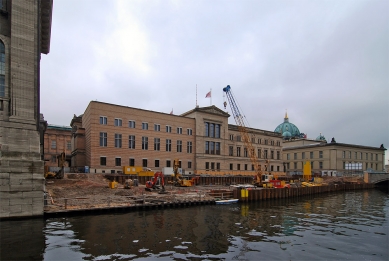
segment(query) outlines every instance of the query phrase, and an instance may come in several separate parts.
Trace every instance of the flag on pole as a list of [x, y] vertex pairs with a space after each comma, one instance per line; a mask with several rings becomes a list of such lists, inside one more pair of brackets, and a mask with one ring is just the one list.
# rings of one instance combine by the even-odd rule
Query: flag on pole
[[170, 113], [171, 114], [173, 114], [173, 107]]
[[211, 98], [211, 91], [210, 91], [206, 94], [205, 98]]

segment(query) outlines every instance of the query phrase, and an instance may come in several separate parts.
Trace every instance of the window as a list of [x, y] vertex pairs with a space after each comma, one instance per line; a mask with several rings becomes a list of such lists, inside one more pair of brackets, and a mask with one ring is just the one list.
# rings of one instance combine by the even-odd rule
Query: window
[[188, 161], [188, 169], [191, 169], [192, 167], [192, 162]]
[[264, 150], [264, 158], [267, 159], [268, 157], [268, 150]]
[[240, 147], [237, 147], [237, 157], [240, 157], [241, 149]]
[[205, 169], [208, 170], [209, 168], [209, 162], [205, 162]]
[[103, 147], [107, 147], [107, 133], [105, 132], [100, 132], [100, 146]]
[[[378, 161], [378, 154], [375, 154], [375, 160]], [[377, 168], [376, 167], [376, 169], [377, 169]]]
[[179, 140], [177, 142], [177, 152], [182, 152], [182, 142], [183, 141]]
[[52, 140], [51, 143], [51, 147], [52, 149], [56, 149], [56, 140]]
[[115, 157], [115, 166], [121, 166], [121, 158], [117, 157], [116, 159]]
[[168, 160], [166, 162], [166, 167], [171, 167], [171, 162], [172, 161]]
[[262, 138], [258, 139], [258, 143], [261, 144], [262, 144], [262, 139], [260, 139]]
[[271, 165], [271, 171], [274, 171], [274, 167], [275, 166]]
[[220, 138], [220, 124], [216, 124], [215, 127], [215, 138]]
[[319, 151], [319, 158], [323, 158], [323, 151]]
[[229, 146], [229, 156], [233, 156], [233, 146]]
[[177, 134], [182, 134], [182, 127], [177, 127]]
[[274, 159], [274, 151], [271, 151], [271, 156], [270, 154], [271, 159]]
[[373, 158], [373, 153], [371, 153], [371, 158], [370, 156], [372, 162]]
[[171, 126], [166, 125], [166, 131], [167, 133], [171, 133], [172, 131], [172, 130]]
[[323, 162], [319, 162], [319, 169], [323, 169]]
[[148, 150], [148, 137], [142, 137], [142, 150]]
[[114, 120], [114, 126], [122, 126], [122, 119], [116, 118]]
[[216, 163], [216, 168], [219, 172], [220, 170], [220, 163]]
[[142, 159], [142, 167], [147, 167], [148, 164], [146, 163], [148, 163], [147, 160], [148, 159]]
[[360, 152], [360, 160], [364, 159], [363, 158], [363, 154], [364, 153]]
[[122, 146], [122, 134], [115, 134], [115, 148], [121, 148]]
[[248, 157], [248, 153], [247, 148], [244, 148], [244, 157]]
[[287, 160], [290, 160], [290, 154], [289, 153], [285, 156], [287, 156]]
[[211, 169], [214, 170], [215, 170], [215, 163], [213, 162], [211, 162]]
[[188, 127], [187, 131], [187, 135], [192, 135], [192, 129], [189, 129]]
[[135, 149], [135, 136], [133, 135], [129, 135], [129, 148], [131, 149]]
[[313, 152], [310, 152], [310, 159], [313, 159]]
[[5, 97], [5, 47], [3, 42], [1, 40], [0, 42], [0, 97]]
[[189, 141], [187, 143], [187, 153], [192, 153], [192, 143], [193, 142]]
[[67, 150], [71, 150], [71, 143], [69, 140], [67, 143]]
[[155, 167], [159, 167], [159, 160], [155, 160]]
[[128, 127], [131, 128], [135, 128], [135, 121], [130, 120], [128, 123]]
[[166, 151], [171, 151], [171, 139], [166, 139]]
[[207, 121], [205, 124], [205, 136], [208, 137], [209, 135], [209, 124]]
[[154, 124], [154, 131], [160, 131], [160, 124]]
[[54, 154], [51, 158], [51, 162], [56, 163], [57, 159], [55, 155]]
[[237, 170], [240, 170], [240, 164], [237, 164]]
[[241, 136], [238, 135], [237, 137], [237, 141], [239, 141], [240, 143], [241, 139]]
[[209, 143], [207, 140], [205, 143], [205, 154], [209, 154]]
[[294, 162], [294, 169], [297, 169], [297, 162]]
[[100, 116], [100, 124], [105, 125], [107, 125], [107, 117], [105, 116]]
[[294, 153], [294, 160], [297, 160], [297, 153]]
[[365, 157], [366, 155], [365, 159], [368, 160], [368, 153], [366, 153], [366, 154]]
[[262, 156], [261, 149], [258, 149], [258, 158], [261, 158]]
[[311, 166], [312, 170], [314, 167], [314, 163], [315, 162], [311, 161]]
[[265, 145], [268, 145], [268, 140], [265, 140]]
[[305, 152], [302, 152], [302, 158], [304, 161], [305, 157]]
[[220, 155], [220, 142], [215, 142], [215, 153], [216, 155]]
[[215, 142], [209, 142], [210, 146], [209, 147], [210, 154], [215, 154], [214, 143]]
[[228, 169], [233, 170], [233, 164], [232, 163], [228, 164], [230, 165], [230, 168]]
[[230, 134], [229, 137], [230, 140], [234, 140], [234, 135], [232, 134]]
[[135, 166], [135, 159], [133, 158], [129, 158], [129, 166]]
[[346, 152], [344, 151], [342, 151], [342, 158], [346, 158]]
[[148, 130], [148, 123], [143, 122], [142, 125], [142, 130]]
[[248, 171], [246, 170], [248, 170], [248, 165], [246, 164], [244, 164], [244, 170]]
[[349, 153], [348, 158], [351, 159], [351, 151], [349, 151], [348, 155]]
[[102, 166], [106, 166], [106, 158], [107, 157], [103, 156], [101, 157], [100, 158], [100, 165]]
[[160, 138], [154, 138], [154, 150], [156, 151], [160, 151]]
[[280, 151], [277, 151], [277, 160], [280, 160]]

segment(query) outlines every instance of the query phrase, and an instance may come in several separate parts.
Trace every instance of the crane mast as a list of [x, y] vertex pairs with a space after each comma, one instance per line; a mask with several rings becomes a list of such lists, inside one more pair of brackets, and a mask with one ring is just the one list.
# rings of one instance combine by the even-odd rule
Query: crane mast
[[248, 132], [246, 126], [244, 122], [244, 115], [241, 114], [239, 110], [238, 106], [232, 94], [230, 85], [227, 85], [227, 87], [223, 88], [224, 93], [225, 92], [231, 108], [232, 113], [234, 117], [235, 121], [238, 126], [238, 129], [242, 137], [242, 139], [248, 152], [256, 174], [256, 182], [254, 183], [258, 184], [261, 182], [261, 178], [262, 172], [261, 167], [258, 161], [258, 158], [255, 152], [255, 149], [253, 145]]

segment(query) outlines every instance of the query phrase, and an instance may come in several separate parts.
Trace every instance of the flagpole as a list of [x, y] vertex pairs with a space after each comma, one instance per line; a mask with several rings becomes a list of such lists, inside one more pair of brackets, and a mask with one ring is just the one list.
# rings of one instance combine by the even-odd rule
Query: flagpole
[[210, 92], [211, 93], [210, 100], [210, 106], [212, 106], [212, 89], [211, 87]]
[[197, 83], [196, 86], [196, 109], [198, 107], [197, 94]]

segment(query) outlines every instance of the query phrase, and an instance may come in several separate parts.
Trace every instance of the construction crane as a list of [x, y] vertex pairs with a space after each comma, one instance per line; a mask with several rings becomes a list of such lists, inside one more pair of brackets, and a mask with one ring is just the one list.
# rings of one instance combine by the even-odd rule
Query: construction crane
[[[253, 180], [254, 185], [259, 186], [262, 184], [262, 174], [263, 174], [261, 166], [258, 161], [258, 158], [255, 152], [255, 149], [253, 145], [245, 123], [244, 116], [240, 112], [237, 104], [231, 91], [230, 85], [228, 85], [222, 90], [225, 92], [230, 105], [233, 116], [238, 127], [239, 132], [241, 133], [242, 139], [248, 151], [252, 165], [256, 174], [254, 181]], [[224, 106], [226, 107], [226, 102], [224, 102]]]

